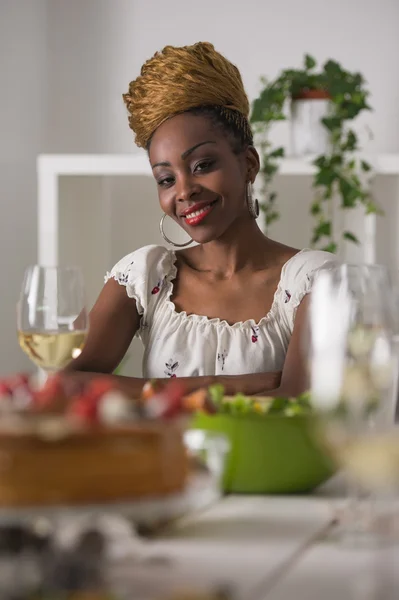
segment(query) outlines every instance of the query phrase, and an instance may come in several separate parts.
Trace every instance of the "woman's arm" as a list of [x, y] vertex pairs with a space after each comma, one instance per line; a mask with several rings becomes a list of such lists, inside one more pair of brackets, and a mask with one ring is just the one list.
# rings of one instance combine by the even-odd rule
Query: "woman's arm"
[[139, 326], [140, 318], [136, 306], [135, 299], [128, 297], [125, 287], [121, 285], [113, 279], [109, 279], [103, 288], [90, 314], [89, 321], [89, 332], [81, 355], [67, 366], [64, 372], [76, 371], [106, 373], [112, 373], [123, 358]]
[[[239, 392], [249, 395], [253, 395], [261, 392], [265, 394], [269, 391], [274, 390], [279, 386], [281, 378], [281, 372], [270, 372], [268, 373], [249, 374], [233, 376], [205, 376], [178, 378], [173, 381], [180, 381], [183, 383], [187, 393], [215, 384], [222, 384], [227, 395], [232, 395]], [[73, 370], [71, 365], [66, 372], [65, 370], [62, 375], [67, 391], [72, 394], [88, 381], [95, 377], [112, 377], [117, 387], [129, 396], [134, 397], [139, 397], [145, 384], [147, 379], [105, 374], [107, 371], [99, 371]], [[161, 385], [171, 381], [168, 377], [155, 380]]]
[[287, 351], [280, 383], [276, 389], [269, 391], [271, 395], [284, 397], [297, 396], [309, 389], [309, 379], [307, 362], [308, 358], [306, 354], [305, 345], [305, 330], [307, 326], [307, 315], [310, 299], [310, 295], [304, 297], [299, 306], [296, 313], [293, 332]]

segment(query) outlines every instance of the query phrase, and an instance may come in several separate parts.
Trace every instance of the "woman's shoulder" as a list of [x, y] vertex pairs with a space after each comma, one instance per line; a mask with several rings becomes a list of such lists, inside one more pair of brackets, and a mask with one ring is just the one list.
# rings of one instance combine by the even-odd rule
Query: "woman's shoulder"
[[106, 274], [106, 280], [112, 277], [119, 280], [124, 279], [127, 281], [129, 276], [144, 277], [151, 271], [169, 271], [173, 265], [175, 258], [175, 253], [162, 246], [158, 245], [147, 245], [127, 254], [114, 265], [110, 272]]
[[291, 279], [300, 279], [309, 277], [316, 271], [323, 268], [332, 268], [340, 262], [336, 255], [326, 251], [306, 248], [297, 251], [288, 259], [283, 268], [285, 277]]

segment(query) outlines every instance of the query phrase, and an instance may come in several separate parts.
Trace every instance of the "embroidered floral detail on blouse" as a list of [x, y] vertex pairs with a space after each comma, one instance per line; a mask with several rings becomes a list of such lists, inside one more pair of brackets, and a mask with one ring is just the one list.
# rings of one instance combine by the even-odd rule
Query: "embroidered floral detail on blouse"
[[114, 274], [107, 272], [104, 281], [107, 282], [109, 278], [113, 278], [116, 281], [121, 285], [127, 285], [128, 283], [131, 267], [134, 263], [134, 261], [132, 261], [124, 272], [117, 272]]
[[288, 303], [290, 301], [291, 297], [291, 293], [287, 290], [285, 290], [284, 299], [284, 303]]
[[126, 285], [128, 283], [129, 275], [129, 270], [126, 271], [122, 273], [117, 273], [114, 278], [118, 283], [122, 285]]
[[219, 364], [220, 364], [222, 372], [224, 370], [225, 362], [227, 355], [227, 351], [225, 350], [222, 352], [217, 354], [217, 359]]
[[165, 375], [166, 375], [171, 378], [175, 378], [176, 377], [176, 373], [175, 372], [180, 364], [178, 362], [173, 360], [174, 359], [170, 359], [165, 365], [167, 370], [164, 371]]
[[159, 280], [152, 290], [151, 293], [153, 295], [154, 295], [158, 294], [161, 289], [162, 286], [164, 282], [165, 278], [164, 278], [160, 280]]
[[251, 326], [252, 334], [252, 335], [251, 339], [253, 343], [256, 343], [258, 341], [259, 333], [260, 330], [258, 326]]

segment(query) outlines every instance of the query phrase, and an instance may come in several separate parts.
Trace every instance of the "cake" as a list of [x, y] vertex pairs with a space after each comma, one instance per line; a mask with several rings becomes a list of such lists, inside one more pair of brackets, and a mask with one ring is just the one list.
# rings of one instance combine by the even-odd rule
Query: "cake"
[[[20, 378], [18, 387], [3, 381], [0, 385], [0, 507], [71, 505], [119, 502], [181, 492], [185, 486], [188, 470], [188, 463], [181, 424], [174, 417], [180, 415], [182, 392], [175, 387], [167, 393], [145, 390], [146, 399], [132, 400], [115, 390], [112, 379], [103, 378], [90, 382], [79, 395], [71, 398], [66, 397], [56, 377], [44, 390], [34, 391]], [[193, 396], [186, 404], [193, 407], [200, 398]]]

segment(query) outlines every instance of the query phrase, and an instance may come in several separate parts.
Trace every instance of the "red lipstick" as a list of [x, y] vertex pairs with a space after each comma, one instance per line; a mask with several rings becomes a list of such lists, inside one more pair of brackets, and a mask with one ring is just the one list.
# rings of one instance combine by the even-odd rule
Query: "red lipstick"
[[202, 222], [209, 214], [213, 210], [214, 206], [217, 201], [215, 201], [208, 203], [198, 203], [190, 207], [181, 213], [181, 215], [185, 220], [187, 224], [191, 226], [195, 226]]

